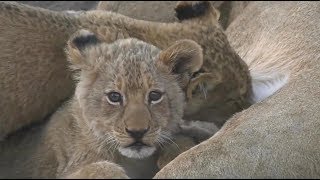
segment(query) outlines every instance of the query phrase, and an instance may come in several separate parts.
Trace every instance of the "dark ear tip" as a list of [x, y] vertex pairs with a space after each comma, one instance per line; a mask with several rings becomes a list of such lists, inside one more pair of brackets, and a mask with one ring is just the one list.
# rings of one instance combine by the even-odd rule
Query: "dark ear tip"
[[175, 14], [176, 16], [180, 21], [193, 18], [198, 17], [205, 15], [208, 11], [210, 6], [210, 2], [208, 1], [202, 1], [194, 3], [191, 2], [179, 2], [175, 8]]
[[71, 44], [80, 50], [82, 50], [87, 47], [91, 45], [94, 45], [99, 43], [100, 42], [95, 34], [92, 33], [86, 30], [81, 30], [75, 35], [71, 41]]

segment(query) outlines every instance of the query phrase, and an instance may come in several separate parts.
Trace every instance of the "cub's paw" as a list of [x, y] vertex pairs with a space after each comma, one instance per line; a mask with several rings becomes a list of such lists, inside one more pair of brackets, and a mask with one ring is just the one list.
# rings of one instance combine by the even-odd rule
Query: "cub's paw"
[[182, 135], [184, 135], [193, 138], [193, 139], [196, 143], [200, 143], [205, 140], [209, 138], [215, 134], [219, 129], [215, 124], [211, 122], [197, 121], [188, 121], [182, 120], [179, 124], [180, 130]]

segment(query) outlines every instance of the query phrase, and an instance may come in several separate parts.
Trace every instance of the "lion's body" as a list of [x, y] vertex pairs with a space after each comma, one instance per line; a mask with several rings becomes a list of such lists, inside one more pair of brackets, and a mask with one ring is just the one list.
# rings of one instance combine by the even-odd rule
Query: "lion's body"
[[[320, 36], [319, 32], [320, 26], [320, 3], [316, 2], [251, 2], [244, 11], [229, 27], [226, 31], [232, 45], [240, 55], [248, 64], [253, 74], [264, 75], [264, 79], [269, 78], [271, 82], [278, 76], [288, 76], [284, 86], [277, 93], [261, 102], [253, 105], [249, 108], [231, 118], [213, 137], [179, 156], [159, 172], [156, 177], [161, 178], [201, 178], [205, 177], [218, 178], [320, 178], [320, 172], [320, 116], [319, 112], [320, 106], [319, 62]], [[252, 76], [253, 80], [259, 80], [259, 76]]]
[[[204, 60], [200, 73], [183, 86], [188, 102], [185, 108], [184, 118], [188, 119], [213, 122], [220, 127], [233, 114], [246, 108], [250, 105], [252, 90], [250, 74], [248, 67], [251, 68], [251, 75], [256, 72], [269, 75], [269, 69], [272, 75], [274, 69], [278, 69], [281, 75], [287, 73], [289, 68], [293, 73], [297, 67], [301, 69], [301, 64], [295, 63], [285, 66], [277, 67], [279, 59], [266, 57], [267, 64], [262, 64], [259, 58], [264, 44], [254, 44], [255, 40], [253, 31], [248, 31], [248, 37], [244, 35], [243, 41], [237, 42], [238, 34], [229, 32], [233, 46], [229, 45], [228, 39], [218, 23], [219, 16], [211, 9], [202, 17], [197, 17], [191, 20], [184, 20], [179, 23], [159, 23], [136, 20], [128, 17], [113, 13], [101, 11], [93, 11], [77, 14], [60, 14], [47, 10], [25, 6], [14, 3], [0, 2], [0, 22], [9, 26], [0, 27], [0, 42], [6, 46], [0, 52], [0, 57], [5, 68], [0, 70], [1, 77], [6, 77], [2, 84], [1, 93], [4, 100], [0, 102], [4, 112], [1, 118], [0, 136], [4, 137], [10, 133], [33, 122], [40, 121], [47, 115], [53, 112], [60, 102], [71, 95], [74, 87], [71, 77], [71, 73], [67, 70], [66, 59], [63, 50], [69, 36], [81, 28], [89, 29], [100, 37], [106, 42], [111, 43], [118, 39], [132, 37], [140, 39], [162, 49], [179, 40], [188, 38], [202, 45]], [[55, 113], [49, 122], [13, 135], [1, 143], [0, 151], [3, 158], [0, 163], [1, 177], [12, 177], [13, 173], [17, 177], [112, 177], [112, 175], [119, 177], [141, 177], [152, 176], [157, 170], [156, 164], [159, 154], [156, 153], [148, 159], [139, 162], [126, 159], [120, 154], [115, 153], [97, 152], [103, 143], [93, 142], [90, 136], [79, 133], [83, 127], [70, 111], [73, 103], [67, 103], [61, 110]], [[35, 70], [32, 78], [28, 77], [30, 68], [41, 62], [45, 64], [41, 69]], [[292, 51], [290, 47], [283, 54], [280, 43], [278, 50], [279, 54], [269, 55], [272, 57], [283, 56]], [[234, 128], [234, 119], [216, 137], [220, 136], [230, 127]], [[45, 89], [38, 94], [39, 101], [33, 101], [32, 96], [40, 89]], [[178, 170], [183, 166], [187, 166], [188, 162], [170, 169], [179, 172], [183, 172]], [[195, 90], [204, 85], [207, 93]], [[144, 165], [146, 169], [139, 172], [134, 167], [140, 167]], [[183, 175], [197, 176], [192, 170]], [[23, 74], [14, 74], [10, 73], [12, 69]], [[161, 171], [159, 176], [172, 166], [169, 166]], [[148, 167], [150, 171], [148, 175], [143, 173]], [[122, 165], [125, 169], [126, 173], [116, 164]], [[189, 78], [193, 74], [188, 74], [183, 78]], [[201, 175], [209, 176], [211, 171]], [[247, 65], [240, 57], [246, 58]], [[189, 154], [185, 152], [180, 159]], [[228, 177], [228, 173], [221, 176]], [[198, 164], [195, 168], [202, 167]], [[294, 38], [291, 42], [297, 42]], [[236, 47], [237, 52], [232, 49]], [[231, 25], [231, 29], [236, 27]]]
[[[159, 23], [136, 20], [115, 13], [100, 11], [92, 11], [76, 15], [65, 13], [59, 13], [43, 9], [31, 7], [9, 2], [0, 2], [0, 23], [7, 26], [1, 26], [0, 31], [1, 36], [0, 41], [4, 46], [0, 49], [1, 63], [0, 77], [4, 79], [1, 83], [0, 93], [2, 97], [0, 119], [0, 139], [9, 134], [34, 122], [39, 122], [52, 113], [66, 99], [71, 96], [74, 89], [74, 84], [71, 78], [71, 73], [67, 68], [66, 58], [62, 51], [68, 37], [78, 29], [84, 28], [102, 36], [108, 43], [121, 38], [132, 37], [137, 38], [152, 44], [160, 48], [166, 47], [170, 44], [180, 39], [192, 39], [204, 47], [204, 69], [205, 73], [189, 88], [184, 90], [190, 95], [195, 91], [195, 95], [187, 104], [185, 118], [213, 122], [219, 127], [235, 112], [241, 111], [249, 105], [248, 98], [251, 92], [251, 82], [247, 66], [229, 45], [227, 38], [217, 22], [218, 16], [211, 13], [209, 20], [201, 19], [191, 23]], [[201, 84], [207, 92], [196, 90]]]
[[[175, 13], [174, 9], [178, 1], [169, 1], [165, 2], [161, 1], [100, 1], [95, 9], [116, 12], [135, 19], [159, 22], [174, 22], [179, 20], [175, 17]], [[238, 15], [242, 13], [243, 9], [248, 5], [249, 1], [209, 1], [221, 14], [221, 19], [220, 17], [219, 22], [225, 30], [229, 25]]]
[[[1, 4], [0, 20], [1, 24], [0, 31], [1, 36], [0, 41], [2, 45], [0, 52], [0, 75], [1, 79], [0, 86], [1, 98], [0, 107], [0, 140], [8, 134], [17, 130], [33, 122], [37, 122], [44, 119], [53, 112], [60, 106], [62, 102], [72, 95], [74, 85], [71, 77], [71, 73], [66, 70], [67, 64], [66, 58], [63, 52], [63, 48], [68, 34], [65, 28], [60, 29], [54, 23], [48, 26], [51, 22], [39, 24], [37, 20], [32, 18], [28, 20], [23, 13], [14, 15], [9, 13], [5, 13], [7, 9]], [[56, 36], [58, 34], [63, 36]]]
[[[110, 148], [110, 152], [106, 151], [103, 156], [95, 151], [94, 143], [90, 143], [89, 138], [78, 133], [80, 130], [72, 116], [70, 116], [70, 112], [66, 112], [70, 107], [70, 102], [58, 110], [49, 122], [35, 126], [31, 129], [19, 132], [11, 137], [4, 143], [0, 147], [0, 178], [56, 178], [68, 175], [67, 172], [80, 167], [85, 164], [89, 164], [94, 162], [98, 162], [102, 160], [107, 161], [111, 161], [120, 165], [125, 169], [128, 176], [134, 178], [150, 178], [159, 170], [156, 164], [159, 154], [159, 153], [144, 159], [133, 159], [122, 156], [115, 150]], [[117, 176], [116, 170], [114, 172], [114, 176]], [[124, 176], [118, 176], [119, 177], [126, 177]]]
[[[24, 131], [21, 131], [16, 134], [9, 137], [5, 142], [1, 144], [1, 161], [0, 170], [1, 178], [22, 178], [20, 177], [30, 178], [34, 177], [41, 178], [55, 178], [56, 176], [58, 165], [57, 160], [54, 150], [59, 147], [56, 142], [52, 144], [57, 137], [54, 134], [58, 133], [62, 135], [59, 139], [61, 144], [67, 140], [75, 143], [71, 143], [65, 144], [61, 147], [66, 147], [66, 149], [72, 149], [77, 144], [72, 137], [77, 127], [73, 126], [72, 118], [51, 118], [54, 120], [44, 124], [40, 124]], [[58, 116], [66, 110], [59, 110], [55, 116]]]
[[[183, 115], [184, 99], [182, 89], [185, 85], [180, 76], [198, 71], [202, 64], [202, 48], [193, 41], [187, 40], [178, 42], [164, 50], [160, 50], [154, 46], [135, 39], [126, 39], [108, 43], [100, 39], [90, 32], [84, 30], [76, 33], [69, 41], [66, 52], [73, 68], [78, 72], [76, 77], [78, 81], [74, 96], [52, 116], [48, 122], [39, 126], [34, 130], [30, 129], [12, 136], [0, 144], [0, 178], [81, 178], [117, 177], [150, 178], [158, 171], [157, 162], [160, 156], [166, 159], [161, 159], [160, 168], [177, 154], [165, 155], [168, 144], [178, 131], [178, 125]], [[184, 137], [184, 142], [179, 143], [182, 147], [176, 153], [178, 154], [194, 145], [192, 139]], [[124, 99], [118, 104], [114, 103], [109, 97], [110, 92], [119, 92]], [[162, 99], [158, 100], [150, 100], [150, 93], [161, 92]], [[187, 142], [189, 146], [182, 146]], [[141, 136], [141, 130], [145, 131]]]

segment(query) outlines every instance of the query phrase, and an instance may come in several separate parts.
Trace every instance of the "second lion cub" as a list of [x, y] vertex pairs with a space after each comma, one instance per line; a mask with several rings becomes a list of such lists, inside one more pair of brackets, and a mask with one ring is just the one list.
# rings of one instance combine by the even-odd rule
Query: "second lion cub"
[[[166, 149], [171, 140], [178, 131], [178, 124], [182, 118], [184, 105], [184, 94], [182, 90], [189, 80], [190, 75], [199, 70], [202, 65], [202, 48], [192, 40], [180, 40], [163, 51], [152, 45], [136, 39], [128, 39], [118, 40], [112, 43], [106, 43], [94, 34], [86, 30], [80, 30], [69, 40], [66, 52], [73, 68], [78, 71], [76, 78], [78, 82], [73, 98], [56, 112], [51, 118], [47, 124], [35, 131], [27, 131], [16, 146], [17, 151], [10, 151], [11, 139], [0, 145], [0, 177], [7, 178], [17, 177], [48, 178], [112, 178], [117, 177], [121, 178], [142, 176], [150, 166], [156, 166], [156, 162], [144, 162], [138, 166], [134, 163], [143, 159], [157, 159]], [[32, 139], [29, 143], [26, 139]]]

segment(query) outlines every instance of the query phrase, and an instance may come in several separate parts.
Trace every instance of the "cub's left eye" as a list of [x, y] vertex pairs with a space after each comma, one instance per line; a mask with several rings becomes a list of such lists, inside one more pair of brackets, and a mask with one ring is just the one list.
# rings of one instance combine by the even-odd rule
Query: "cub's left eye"
[[157, 103], [161, 101], [163, 96], [163, 93], [159, 91], [151, 91], [149, 94], [149, 102], [151, 102], [153, 104]]
[[112, 91], [108, 93], [106, 93], [106, 94], [108, 102], [113, 105], [120, 105], [122, 103], [123, 99], [122, 95], [118, 92]]

